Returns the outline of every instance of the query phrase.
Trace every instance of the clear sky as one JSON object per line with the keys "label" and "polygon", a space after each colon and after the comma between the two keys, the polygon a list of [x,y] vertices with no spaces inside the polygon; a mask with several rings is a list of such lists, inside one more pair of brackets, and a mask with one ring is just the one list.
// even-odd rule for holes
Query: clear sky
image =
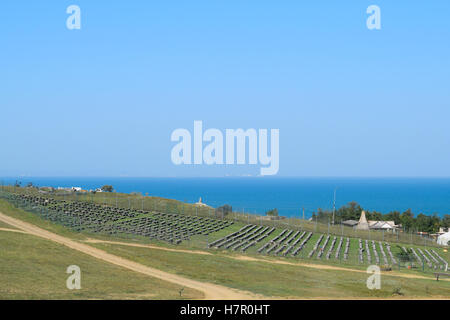
{"label": "clear sky", "polygon": [[[450,0],[425,1],[397,0],[323,1],[210,0],[194,1],[30,1],[2,1],[0,12],[0,97],[1,119],[0,142],[0,176],[213,176],[258,174],[260,166],[176,166],[171,162],[170,153],[174,143],[170,141],[171,132],[179,127],[193,130],[193,120],[202,120],[205,128],[231,129],[240,128],[278,128],[280,132],[280,176],[450,176]],[[66,9],[71,3],[81,7],[81,30],[68,30]],[[381,8],[381,30],[367,30],[367,7],[373,3]]]}

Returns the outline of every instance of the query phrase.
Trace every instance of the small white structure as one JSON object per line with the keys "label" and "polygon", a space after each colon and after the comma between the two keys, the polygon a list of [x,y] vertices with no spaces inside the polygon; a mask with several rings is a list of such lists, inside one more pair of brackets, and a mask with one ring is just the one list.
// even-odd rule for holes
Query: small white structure
{"label": "small white structure", "polygon": [[82,188],[80,187],[58,187],[57,190],[64,191],[68,191],[77,192],[82,191]]}
{"label": "small white structure", "polygon": [[211,207],[202,202],[202,198],[200,197],[198,202],[194,204],[197,206],[203,207],[207,207],[211,208]]}
{"label": "small white structure", "polygon": [[445,245],[445,246],[449,245],[450,239],[450,231],[448,232],[443,234],[438,237],[437,242],[440,245]]}

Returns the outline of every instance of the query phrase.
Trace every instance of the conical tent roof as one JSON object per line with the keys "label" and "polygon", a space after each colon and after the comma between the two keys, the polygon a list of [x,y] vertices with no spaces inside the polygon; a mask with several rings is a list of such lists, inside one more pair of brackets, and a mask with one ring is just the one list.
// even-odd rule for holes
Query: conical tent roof
{"label": "conical tent roof", "polygon": [[357,230],[369,230],[369,225],[366,218],[365,213],[365,211],[362,211],[358,224],[356,227]]}

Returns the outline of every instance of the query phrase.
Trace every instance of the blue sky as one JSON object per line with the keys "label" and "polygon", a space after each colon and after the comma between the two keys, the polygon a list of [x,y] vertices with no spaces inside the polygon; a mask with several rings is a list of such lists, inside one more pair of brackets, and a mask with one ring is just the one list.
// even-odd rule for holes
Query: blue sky
{"label": "blue sky", "polygon": [[[33,2],[18,0],[4,2],[0,11],[0,106],[1,110],[0,151],[0,176],[213,176],[259,174],[259,165],[229,166],[175,166],[170,159],[172,131],[178,128],[193,130],[193,120],[202,120],[205,128],[276,128],[280,129],[280,176],[446,176],[450,176],[450,131],[447,126],[450,115],[450,1],[443,1],[255,1],[51,1]],[[373,4],[380,6],[382,30],[366,29],[366,8]],[[71,3],[81,7],[81,30],[68,30],[66,9]]]}

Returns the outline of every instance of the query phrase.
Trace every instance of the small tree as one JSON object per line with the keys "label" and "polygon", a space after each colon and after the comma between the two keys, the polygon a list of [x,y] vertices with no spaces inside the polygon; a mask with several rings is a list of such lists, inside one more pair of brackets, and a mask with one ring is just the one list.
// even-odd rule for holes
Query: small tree
{"label": "small tree", "polygon": [[276,208],[271,210],[270,210],[266,212],[267,217],[268,216],[272,216],[277,217],[278,215],[278,209]]}
{"label": "small tree", "polygon": [[396,255],[398,259],[402,262],[412,262],[414,261],[414,257],[412,252],[411,249],[407,249],[407,251],[406,252],[401,249],[400,246],[396,246],[400,249],[399,251]]}
{"label": "small tree", "polygon": [[441,226],[446,228],[450,228],[450,214],[446,214],[442,220],[441,225]]}
{"label": "small tree", "polygon": [[109,185],[105,185],[101,187],[101,190],[104,192],[113,192],[114,189],[113,186]]}

